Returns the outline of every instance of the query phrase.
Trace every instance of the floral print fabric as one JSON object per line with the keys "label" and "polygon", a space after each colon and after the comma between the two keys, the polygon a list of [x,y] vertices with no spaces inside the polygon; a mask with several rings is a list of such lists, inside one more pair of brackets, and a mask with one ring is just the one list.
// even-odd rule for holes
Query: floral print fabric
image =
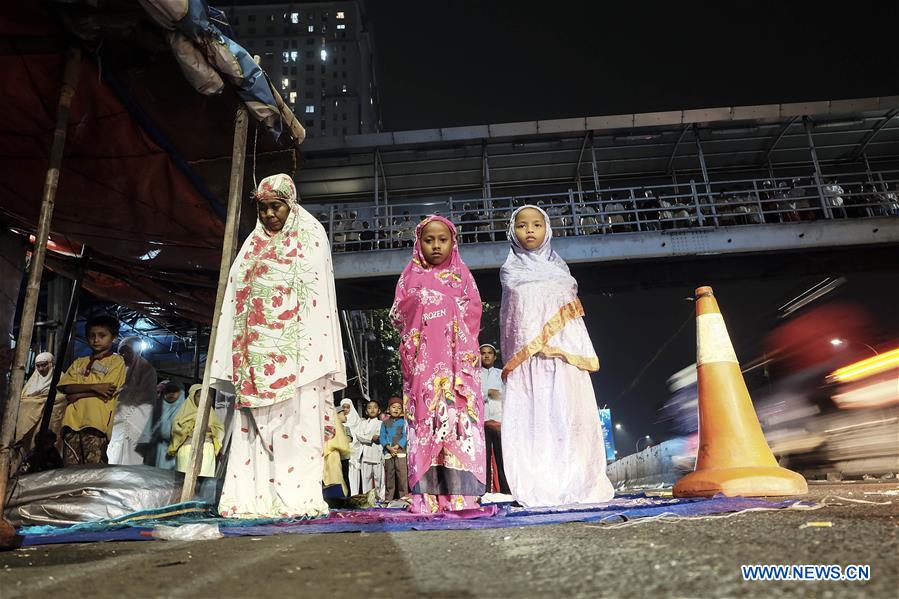
{"label": "floral print fabric", "polygon": [[295,397],[297,389],[326,375],[339,388],[346,385],[342,343],[337,315],[332,263],[326,234],[319,222],[293,201],[297,195],[292,181],[285,175],[275,175],[262,181],[256,197],[266,199],[280,199],[288,203],[291,209],[284,227],[276,233],[269,233],[260,222],[245,242],[232,268],[220,322],[214,358],[213,378],[219,381],[215,386],[230,391],[222,381],[233,383],[238,408],[255,408],[269,406]]}
{"label": "floral print fabric", "polygon": [[[439,495],[444,497],[413,497],[413,511],[432,511],[469,507],[477,496],[483,494],[486,477],[483,428],[483,400],[481,392],[478,338],[481,313],[481,301],[474,279],[459,255],[455,227],[443,217],[430,216],[418,225],[412,259],[400,276],[390,316],[401,337],[400,353],[403,376],[403,400],[408,426],[408,463],[410,488],[415,495]],[[440,266],[432,266],[424,259],[419,238],[422,228],[435,219],[445,224],[453,235],[452,255]]]}

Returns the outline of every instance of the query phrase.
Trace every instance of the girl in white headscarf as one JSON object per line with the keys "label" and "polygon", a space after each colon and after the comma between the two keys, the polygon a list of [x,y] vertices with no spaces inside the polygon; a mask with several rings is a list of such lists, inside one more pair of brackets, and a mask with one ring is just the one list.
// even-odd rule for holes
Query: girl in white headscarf
{"label": "girl in white headscarf", "polygon": [[139,439],[146,429],[151,418],[154,404],[157,398],[157,374],[154,368],[142,355],[143,344],[139,337],[131,336],[120,341],[118,352],[126,363],[126,380],[118,398],[111,437],[107,450],[107,456],[110,464],[131,465],[143,464],[145,459],[136,449]]}
{"label": "girl in white headscarf", "polygon": [[356,409],[352,399],[348,398],[344,398],[340,404],[341,410],[345,416],[346,420],[344,424],[345,429],[350,439],[350,452],[348,468],[348,481],[351,496],[358,495],[360,490],[361,476],[361,463],[363,447],[357,437],[357,432],[359,424],[361,420]]}
{"label": "girl in white headscarf", "polygon": [[502,298],[500,321],[504,353],[509,356],[502,372],[506,382],[502,428],[502,444],[505,472],[512,494],[519,503],[529,507],[606,502],[614,496],[613,489],[606,475],[603,438],[590,373],[598,370],[599,363],[583,320],[584,312],[577,294],[577,284],[564,261],[551,248],[552,229],[547,214],[537,206],[523,206],[512,214],[508,234],[512,248],[501,270]]}
{"label": "girl in white headscarf", "polygon": [[218,511],[228,518],[313,517],[328,513],[322,490],[326,428],[335,425],[332,408],[330,415],[325,406],[333,406],[333,393],[347,385],[331,258],[327,237],[321,224],[297,203],[296,187],[290,177],[282,173],[262,180],[254,194],[258,217],[256,228],[245,241],[233,265],[219,322],[211,374],[215,388],[235,393],[236,409],[233,421],[229,460]]}

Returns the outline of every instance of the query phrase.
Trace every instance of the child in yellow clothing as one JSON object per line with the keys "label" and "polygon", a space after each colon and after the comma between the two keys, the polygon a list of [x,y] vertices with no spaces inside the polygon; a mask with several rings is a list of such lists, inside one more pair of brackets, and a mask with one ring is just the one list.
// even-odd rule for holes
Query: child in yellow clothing
{"label": "child in yellow clothing", "polygon": [[[167,451],[167,455],[176,458],[176,470],[186,473],[191,450],[192,437],[194,432],[199,400],[199,395],[202,389],[202,384],[196,384],[190,387],[187,398],[181,405],[172,422],[170,442]],[[209,414],[208,424],[199,476],[208,477],[215,477],[216,458],[220,452],[224,435],[224,428],[213,410]]]}
{"label": "child in yellow clothing", "polygon": [[64,466],[107,463],[106,449],[110,438],[118,395],[125,381],[126,367],[122,357],[112,352],[112,346],[119,333],[119,321],[109,316],[98,316],[88,320],[85,328],[88,343],[92,351],[91,355],[76,359],[66,372],[61,376],[58,385],[59,391],[65,394],[68,402],[64,416],[62,432]]}

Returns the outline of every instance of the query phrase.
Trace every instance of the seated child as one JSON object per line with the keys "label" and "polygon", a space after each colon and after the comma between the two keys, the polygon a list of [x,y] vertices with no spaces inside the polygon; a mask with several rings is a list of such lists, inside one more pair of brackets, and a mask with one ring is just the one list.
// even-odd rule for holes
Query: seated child
{"label": "seated child", "polygon": [[409,493],[406,448],[406,425],[401,397],[392,397],[388,402],[388,410],[389,418],[382,423],[380,438],[380,442],[384,452],[385,501],[389,501],[407,496]]}
{"label": "seated child", "polygon": [[[195,384],[190,387],[187,398],[181,405],[173,420],[171,431],[171,439],[167,449],[167,455],[176,459],[176,470],[180,472],[186,472],[191,450],[191,443],[194,432],[199,400],[199,396],[203,384]],[[210,410],[202,458],[202,464],[199,476],[210,477],[215,476],[216,458],[220,451],[224,435],[224,428],[213,410]]]}
{"label": "seated child", "polygon": [[112,351],[112,347],[119,333],[120,325],[116,319],[106,315],[92,317],[86,322],[85,330],[91,355],[76,359],[65,373],[61,375],[58,385],[59,391],[66,395],[67,403],[62,424],[63,462],[65,466],[108,463],[106,451],[111,434],[118,395],[125,381],[126,368],[123,358]]}

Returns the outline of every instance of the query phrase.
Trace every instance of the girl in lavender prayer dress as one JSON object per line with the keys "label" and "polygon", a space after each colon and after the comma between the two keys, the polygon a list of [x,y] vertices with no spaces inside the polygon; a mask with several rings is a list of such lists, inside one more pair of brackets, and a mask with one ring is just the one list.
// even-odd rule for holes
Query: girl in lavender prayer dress
{"label": "girl in lavender prayer dress", "polygon": [[566,264],[551,248],[552,229],[547,214],[537,206],[523,206],[512,214],[508,234],[512,248],[501,270],[502,298],[500,321],[503,352],[510,356],[502,372],[506,383],[501,434],[506,476],[512,494],[518,502],[527,507],[599,503],[609,501],[615,494],[605,472],[606,463],[602,433],[590,373],[599,370],[599,362],[583,320],[584,312],[577,294],[577,284]]}

